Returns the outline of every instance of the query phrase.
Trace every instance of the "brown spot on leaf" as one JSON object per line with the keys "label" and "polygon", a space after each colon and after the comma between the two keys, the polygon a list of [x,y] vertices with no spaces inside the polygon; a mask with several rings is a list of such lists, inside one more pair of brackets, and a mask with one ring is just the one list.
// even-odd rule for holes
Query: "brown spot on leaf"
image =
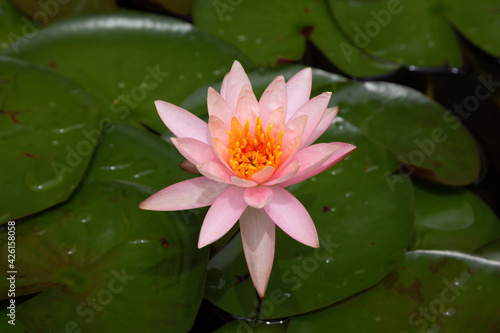
{"label": "brown spot on leaf", "polygon": [[369,248],[375,245],[376,243],[372,241],[369,245],[368,248]]}
{"label": "brown spot on leaf", "polygon": [[6,115],[10,116],[11,120],[15,123],[19,123],[19,119],[18,121],[17,116],[18,115],[21,113],[17,111],[14,111],[0,110],[0,114],[5,115]]}
{"label": "brown spot on leaf", "polygon": [[49,65],[51,69],[52,68],[57,68],[57,63],[55,61],[51,61]]}
{"label": "brown spot on leaf", "polygon": [[299,32],[307,38],[311,37],[310,36],[313,32],[315,28],[315,26],[313,25],[310,25],[306,26]]}
{"label": "brown spot on leaf", "polygon": [[325,213],[326,213],[330,211],[330,208],[327,206],[323,206],[322,210],[324,214]]}
{"label": "brown spot on leaf", "polygon": [[398,271],[393,271],[386,277],[382,284],[383,287],[388,290],[393,289],[397,291],[401,295],[407,295],[411,297],[414,301],[421,304],[424,300],[420,292],[420,287],[421,289],[422,284],[418,278],[415,278],[411,285],[409,287],[405,287],[399,280],[400,275]]}
{"label": "brown spot on leaf", "polygon": [[303,9],[304,13],[308,14],[310,11],[310,9],[306,7],[304,8]]}
{"label": "brown spot on leaf", "polygon": [[27,157],[36,158],[37,158],[34,154],[27,152],[22,152],[23,155]]}
{"label": "brown spot on leaf", "polygon": [[165,238],[161,238],[161,246],[166,248],[170,248],[171,244],[170,246],[170,243],[167,242]]}

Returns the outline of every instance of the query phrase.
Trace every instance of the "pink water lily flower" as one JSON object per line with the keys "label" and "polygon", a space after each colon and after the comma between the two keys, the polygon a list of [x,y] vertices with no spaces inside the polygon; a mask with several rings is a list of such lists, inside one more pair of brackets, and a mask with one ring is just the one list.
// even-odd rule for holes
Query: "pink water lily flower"
{"label": "pink water lily flower", "polygon": [[249,79],[240,63],[235,61],[230,71],[223,80],[220,94],[209,87],[207,100],[209,119],[208,124],[184,109],[163,101],[157,101],[156,106],[161,119],[176,137],[171,140],[180,153],[193,164],[202,176],[177,183],[159,191],[140,204],[141,209],[164,211],[192,209],[211,205],[201,228],[198,247],[203,247],[217,240],[231,229],[238,220],[245,257],[253,283],[260,297],[264,296],[273,264],[275,245],[275,224],[295,240],[312,247],[319,247],[318,237],[314,223],[304,206],[284,188],[315,175],[331,167],[353,151],[355,146],[342,142],[311,144],[330,126],[339,108],[327,108],[332,93],[326,92],[311,99],[312,70],[307,68],[294,75],[286,84],[283,76],[278,76],[266,89],[259,101],[255,97]]}

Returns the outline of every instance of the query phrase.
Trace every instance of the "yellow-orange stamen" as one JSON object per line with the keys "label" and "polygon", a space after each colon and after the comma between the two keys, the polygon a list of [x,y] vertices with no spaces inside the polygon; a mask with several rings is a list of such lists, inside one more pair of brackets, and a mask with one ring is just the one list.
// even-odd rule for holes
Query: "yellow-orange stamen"
{"label": "yellow-orange stamen", "polygon": [[272,124],[268,126],[267,131],[263,131],[263,126],[259,117],[257,118],[253,138],[250,131],[250,124],[247,118],[244,128],[234,116],[231,121],[231,130],[228,131],[229,137],[229,161],[231,167],[239,178],[249,179],[257,172],[268,166],[272,166],[276,169],[279,164],[281,154],[282,142],[284,131],[281,131],[276,138],[272,136]]}

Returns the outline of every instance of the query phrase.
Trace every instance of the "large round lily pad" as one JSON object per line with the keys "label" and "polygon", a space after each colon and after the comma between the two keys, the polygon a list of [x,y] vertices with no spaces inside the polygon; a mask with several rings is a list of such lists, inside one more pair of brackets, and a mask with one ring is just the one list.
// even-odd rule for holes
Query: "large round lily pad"
{"label": "large round lily pad", "polygon": [[[334,168],[308,180],[290,187],[290,191],[304,204],[316,225],[320,241],[320,249],[312,249],[295,241],[281,231],[277,232],[275,261],[260,313],[262,318],[281,318],[311,311],[333,304],[375,284],[385,277],[397,264],[402,257],[411,237],[414,216],[411,183],[407,180],[394,190],[389,187],[390,177],[385,172],[397,167],[398,162],[390,152],[364,136],[353,126],[339,117],[326,133],[319,140],[328,142],[335,141],[352,142],[358,149]],[[241,238],[237,236],[210,261],[205,296],[210,301],[228,312],[238,316],[253,317],[258,304],[255,291],[250,279],[241,247]]]}
{"label": "large round lily pad", "polygon": [[[17,309],[17,319],[30,331],[56,332],[79,329],[83,331],[100,332],[120,331],[127,332],[152,331],[185,332],[192,326],[202,297],[208,251],[196,247],[201,222],[194,214],[141,211],[137,205],[152,193],[151,189],[135,184],[111,181],[92,181],[84,184],[70,201],[30,220],[16,227],[16,257],[15,268],[18,272],[16,283],[16,295],[39,294]],[[4,276],[0,282],[1,289],[6,291],[8,282]],[[3,253],[7,253],[7,241],[1,241],[0,248]],[[6,240],[7,232],[3,231],[1,239]]]}
{"label": "large round lily pad", "polygon": [[500,264],[477,257],[465,255],[457,252],[437,251],[415,251],[407,253],[400,265],[379,284],[375,287],[344,303],[316,313],[293,317],[288,328],[288,333],[315,332],[328,332],[333,326],[338,333],[363,332],[385,333],[390,332],[412,333],[421,332],[496,332],[500,326],[500,305],[498,301],[500,294]]}
{"label": "large round lily pad", "polygon": [[193,10],[193,18],[195,25],[209,32],[235,46],[257,64],[264,65],[274,65],[297,61],[303,58],[308,39],[333,63],[346,73],[355,76],[374,76],[386,74],[397,69],[399,65],[385,61],[380,61],[362,51],[349,40],[334,20],[326,3],[322,1],[294,0],[289,1],[273,0],[241,1],[196,1]]}
{"label": "large round lily pad", "polygon": [[480,166],[479,151],[473,138],[465,127],[461,125],[460,121],[440,105],[417,91],[397,84],[382,82],[372,82],[360,83],[350,82],[343,85],[321,88],[320,92],[331,89],[334,91],[330,102],[330,106],[339,105],[339,114],[357,126],[364,134],[382,144],[392,151],[404,165],[398,169],[403,174],[419,176],[432,181],[456,186],[470,184],[479,176]]}
{"label": "large round lily pad", "polygon": [[478,0],[474,2],[466,0],[434,0],[430,1],[394,0],[379,1],[375,0],[367,0],[354,4],[348,1],[328,0],[332,13],[340,27],[355,45],[372,56],[401,64],[425,67],[461,67],[463,55],[455,30],[473,42],[480,48],[496,56],[500,56],[500,39],[497,32],[500,27],[498,16],[500,5],[496,0]]}
{"label": "large round lily pad", "polygon": [[480,247],[500,237],[500,221],[493,211],[479,198],[468,190],[461,188],[454,188],[439,186],[418,182],[414,187],[416,206],[416,221],[414,238],[411,246],[411,250],[424,249],[433,249],[452,250],[472,253]]}
{"label": "large round lily pad", "polygon": [[87,176],[87,180],[114,180],[138,183],[158,190],[171,184],[185,180],[191,176],[179,167],[179,163],[184,159],[173,145],[164,141],[157,136],[145,130],[129,124],[109,123],[103,129],[103,135],[94,157]]}
{"label": "large round lily pad", "polygon": [[200,86],[221,79],[228,72],[233,61],[238,58],[247,68],[250,64],[237,50],[214,37],[197,29],[190,24],[174,19],[149,14],[131,13],[115,13],[80,17],[59,21],[41,30],[28,43],[18,42],[2,53],[49,67],[81,84],[93,94],[99,97],[105,106],[103,111],[105,119],[136,124],[143,123],[159,132],[163,131],[164,127],[155,110],[153,102],[158,99],[178,104],[194,90]]}
{"label": "large round lily pad", "polygon": [[19,218],[42,210],[66,200],[74,190],[80,181],[94,149],[95,144],[87,139],[86,132],[100,129],[97,106],[94,100],[82,87],[52,71],[14,59],[2,57],[0,63],[0,153],[2,160],[0,167],[0,223]]}

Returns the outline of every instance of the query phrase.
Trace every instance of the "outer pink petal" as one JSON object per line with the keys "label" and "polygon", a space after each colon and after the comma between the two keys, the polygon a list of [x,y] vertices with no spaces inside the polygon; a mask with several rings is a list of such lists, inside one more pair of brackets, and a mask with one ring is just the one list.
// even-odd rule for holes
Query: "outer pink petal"
{"label": "outer pink petal", "polygon": [[[283,76],[279,75],[281,76],[276,77],[266,89],[262,95],[259,101],[260,114],[262,122],[265,124],[269,116],[276,108],[283,107],[286,111],[286,106],[287,100],[285,80]],[[282,119],[285,121],[285,118]],[[284,113],[284,117],[286,116]]]}
{"label": "outer pink petal", "polygon": [[188,111],[167,102],[157,100],[155,103],[157,110],[162,120],[165,124],[176,137],[186,137],[196,139],[205,143],[209,144],[211,143],[211,139],[208,126],[205,122]]}
{"label": "outer pink petal", "polygon": [[283,168],[277,172],[266,182],[265,181],[265,185],[273,185],[281,183],[286,181],[294,177],[298,171],[300,167],[300,163],[297,161],[293,161]]}
{"label": "outer pink petal", "polygon": [[220,94],[223,99],[227,100],[227,84],[229,73],[226,73],[222,82],[221,87]]}
{"label": "outer pink petal", "polygon": [[329,102],[331,96],[331,92],[325,92],[315,97],[299,108],[290,121],[293,121],[294,118],[304,115],[307,115],[308,119],[302,136],[303,142],[306,142],[316,129],[325,112]]}
{"label": "outer pink petal", "polygon": [[250,131],[253,135],[255,127],[256,120],[259,114],[259,107],[258,102],[252,90],[249,86],[245,85],[242,89],[238,100],[235,115],[239,122],[244,126],[247,119],[249,120],[250,127]]}
{"label": "outer pink petal", "polygon": [[282,142],[283,146],[284,146],[292,139],[298,136],[302,137],[304,129],[307,123],[308,118],[307,115],[303,115],[293,119],[286,127],[285,134],[283,135]]}
{"label": "outer pink petal", "polygon": [[334,142],[329,144],[334,146],[338,146],[339,148],[332,156],[316,168],[307,172],[298,174],[294,177],[288,181],[281,183],[280,186],[285,187],[292,185],[314,176],[324,171],[333,166],[350,154],[357,148],[354,145],[342,142]]}
{"label": "outer pink petal", "polygon": [[215,152],[219,158],[222,163],[230,170],[232,170],[229,165],[229,152],[227,147],[221,140],[217,138],[213,138],[212,141],[212,145]]}
{"label": "outer pink petal", "polygon": [[275,168],[272,166],[266,166],[261,170],[257,172],[251,176],[251,180],[259,184],[264,182],[272,176],[275,171]]}
{"label": "outer pink petal", "polygon": [[304,173],[308,173],[312,170],[316,169],[331,157],[340,147],[327,143],[320,143],[308,147],[297,152],[294,157],[293,160],[298,162],[300,164],[300,168],[297,173],[297,177]]}
{"label": "outer pink petal", "polygon": [[269,187],[265,186],[257,186],[255,187],[249,187],[244,190],[244,198],[247,204],[251,207],[259,209],[264,207],[271,199],[273,194],[273,190]]}
{"label": "outer pink petal", "polygon": [[299,149],[302,143],[302,138],[300,137],[296,137],[287,142],[287,144],[283,147],[282,152],[282,154],[280,158],[280,164],[278,168],[278,171],[284,166],[286,165],[290,158],[292,158],[296,153]]}
{"label": "outer pink petal", "polygon": [[309,100],[311,91],[312,81],[312,72],[311,68],[305,68],[296,74],[286,83],[287,101],[287,117],[286,121],[288,122],[299,108]]}
{"label": "outer pink petal", "polygon": [[228,128],[224,122],[219,118],[216,116],[210,116],[209,118],[209,122],[208,122],[210,133],[212,137],[212,139],[215,138],[219,139],[223,144],[227,146],[228,144],[229,137],[228,132]]}
{"label": "outer pink petal", "polygon": [[215,116],[222,120],[226,126],[226,128],[229,128],[233,114],[232,110],[229,107],[227,103],[213,88],[209,88],[207,95],[207,104],[208,112],[210,116]]}
{"label": "outer pink petal", "polygon": [[303,147],[307,147],[309,146],[317,140],[326,130],[332,123],[338,112],[338,107],[331,107],[333,108],[328,108],[319,123],[317,127],[313,132],[312,134],[302,146]]}
{"label": "outer pink petal", "polygon": [[251,180],[243,179],[236,176],[232,176],[231,179],[232,184],[237,186],[246,188],[247,187],[252,187],[257,185],[257,183]]}
{"label": "outer pink petal", "polygon": [[291,237],[304,244],[313,247],[319,247],[317,232],[313,222],[308,212],[298,200],[294,196],[284,189],[278,186],[273,186],[273,196],[270,202],[263,208],[272,220],[285,232]]}
{"label": "outer pink petal", "polygon": [[272,125],[271,132],[272,137],[276,138],[277,139],[278,138],[280,133],[285,130],[285,116],[286,112],[284,108],[285,107],[279,107],[271,112],[269,116],[264,124],[264,128],[263,129],[266,133],[269,126]]}
{"label": "outer pink petal", "polygon": [[212,146],[198,140],[190,138],[171,138],[172,142],[181,154],[189,161],[194,164],[199,164],[211,160],[219,160]]}
{"label": "outer pink petal", "polygon": [[228,105],[233,112],[233,114],[235,113],[237,104],[241,90],[245,85],[251,88],[251,83],[242,66],[238,61],[234,61],[231,69],[227,77],[226,83],[224,91],[221,91],[221,95],[226,99]]}
{"label": "outer pink petal", "polygon": [[165,188],[154,194],[144,201],[138,206],[142,209],[161,211],[170,211],[192,209],[207,206],[212,204],[220,194],[228,185],[213,181],[204,177],[195,178],[180,182]]}
{"label": "outer pink petal", "polygon": [[219,182],[227,183],[231,183],[230,177],[234,175],[224,166],[219,162],[212,161],[208,161],[201,164],[196,165],[199,172],[206,177],[212,180]]}
{"label": "outer pink petal", "polygon": [[243,247],[245,256],[252,281],[260,297],[263,298],[265,293],[272,268],[274,258],[275,244],[275,224],[263,210],[248,207],[241,216],[239,222]]}
{"label": "outer pink petal", "polygon": [[199,248],[203,247],[217,240],[229,231],[239,218],[248,205],[243,198],[243,189],[235,186],[229,186],[226,190],[222,192],[214,202],[208,212],[204,220],[200,233],[198,245]]}

